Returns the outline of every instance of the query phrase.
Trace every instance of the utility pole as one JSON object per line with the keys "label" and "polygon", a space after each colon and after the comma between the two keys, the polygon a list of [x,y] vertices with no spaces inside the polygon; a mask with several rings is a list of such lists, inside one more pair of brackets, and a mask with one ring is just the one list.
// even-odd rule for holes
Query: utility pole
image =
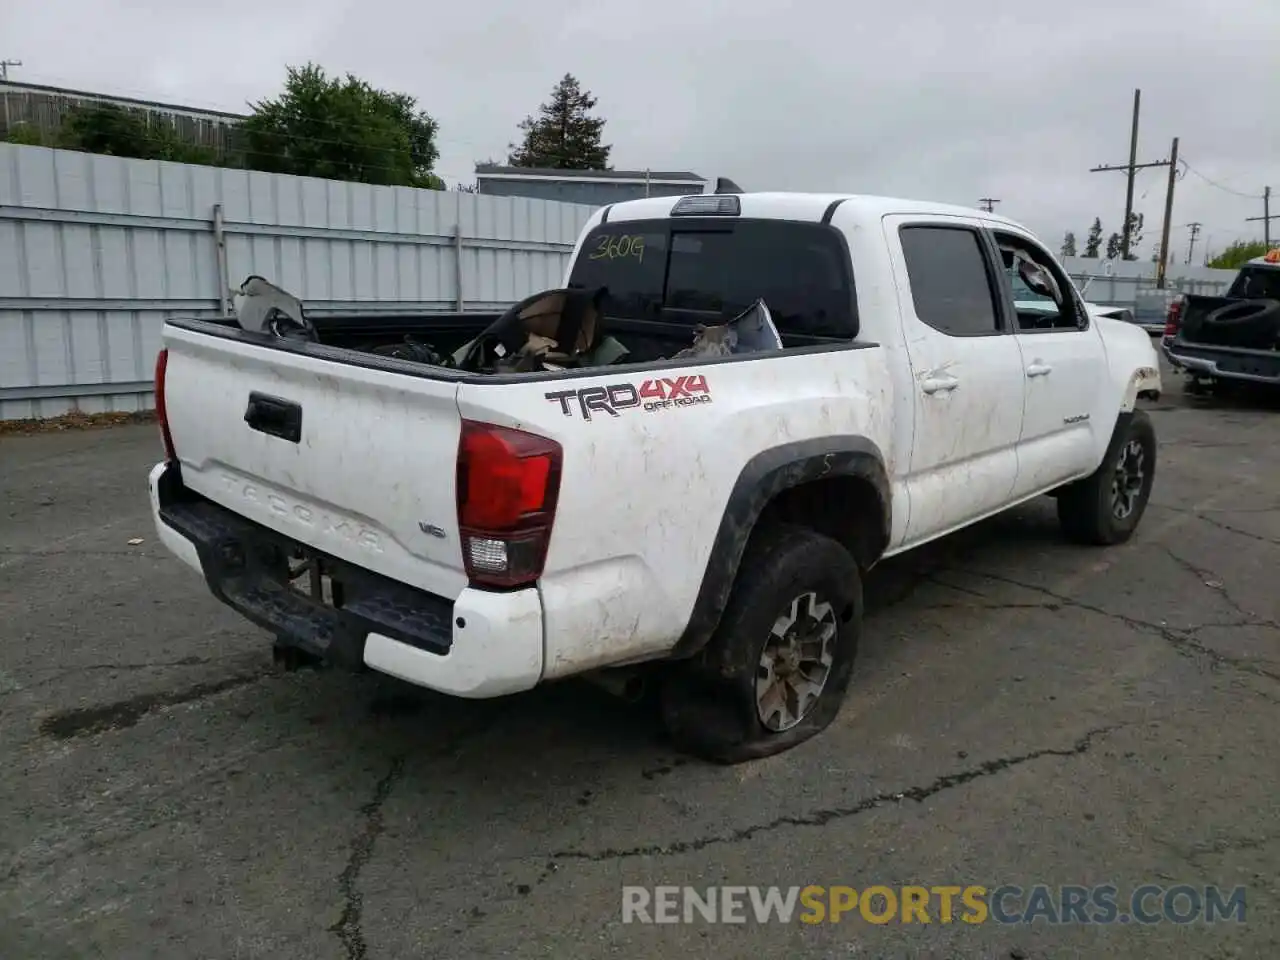
{"label": "utility pole", "polygon": [[1163,161],[1144,163],[1137,163],[1137,148],[1140,107],[1140,89],[1135,89],[1134,94],[1129,163],[1120,165],[1102,165],[1092,168],[1089,172],[1125,171],[1127,176],[1126,201],[1121,237],[1121,253],[1123,259],[1128,259],[1130,250],[1130,238],[1135,178],[1136,170],[1141,169],[1169,166],[1170,161]]}
{"label": "utility pole", "polygon": [[17,67],[22,66],[22,61],[18,60],[6,60],[0,60],[0,82],[6,82],[8,79],[8,68],[11,66]]}
{"label": "utility pole", "polygon": [[1169,249],[1169,236],[1170,232],[1177,170],[1179,138],[1173,137],[1171,148],[1170,158],[1168,162],[1169,174],[1162,232],[1160,255],[1157,272],[1157,288],[1164,289],[1166,282],[1166,272]]}
{"label": "utility pole", "polygon": [[994,206],[997,203],[1002,202],[998,199],[988,198],[984,197],[979,200],[982,209],[987,212],[993,212]]}
{"label": "utility pole", "polygon": [[1270,226],[1270,221],[1274,219],[1280,219],[1280,214],[1274,215],[1270,214],[1269,207],[1269,203],[1271,192],[1270,186],[1264,187],[1263,202],[1264,213],[1262,217],[1258,217],[1246,218],[1246,222],[1250,222],[1263,221],[1264,245],[1269,248],[1271,243]]}
{"label": "utility pole", "polygon": [[1202,224],[1198,222],[1193,222],[1188,225],[1190,232],[1188,252],[1186,260],[1186,264],[1190,265],[1192,263],[1194,247]]}

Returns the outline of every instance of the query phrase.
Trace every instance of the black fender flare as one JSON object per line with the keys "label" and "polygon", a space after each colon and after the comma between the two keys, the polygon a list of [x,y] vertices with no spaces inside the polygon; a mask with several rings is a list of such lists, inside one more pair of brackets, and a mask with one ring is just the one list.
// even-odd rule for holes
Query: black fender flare
{"label": "black fender flare", "polygon": [[883,523],[881,551],[888,545],[892,526],[890,485],[879,446],[865,437],[851,435],[792,442],[761,452],[746,463],[732,489],[711,550],[694,606],[684,631],[671,652],[672,660],[693,657],[704,647],[719,624],[752,530],[767,505],[778,493],[811,481],[832,477],[858,477],[870,483],[878,495]]}

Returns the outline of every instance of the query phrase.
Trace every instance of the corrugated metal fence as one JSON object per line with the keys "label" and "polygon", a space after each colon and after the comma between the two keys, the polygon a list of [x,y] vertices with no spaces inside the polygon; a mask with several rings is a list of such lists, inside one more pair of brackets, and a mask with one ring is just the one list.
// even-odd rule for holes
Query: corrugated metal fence
{"label": "corrugated metal fence", "polygon": [[88,412],[150,408],[151,376],[164,317],[217,315],[226,308],[227,287],[257,273],[299,295],[313,313],[366,312],[494,311],[560,281],[575,239],[593,208],[540,200],[368,185],[0,144],[0,419],[54,416],[75,408]]}
{"label": "corrugated metal fence", "polygon": [[[0,144],[0,419],[54,416],[75,408],[87,412],[150,408],[152,367],[165,316],[215,316],[227,310],[228,285],[258,273],[301,297],[313,313],[366,312],[494,311],[559,281],[577,235],[593,207],[542,200],[388,187]],[[1080,286],[1092,276],[1086,296],[1094,302],[1135,306],[1142,315],[1155,265],[1069,258],[1066,265]],[[1222,291],[1233,272],[1178,265],[1170,267],[1171,289],[1209,294]]]}
{"label": "corrugated metal fence", "polygon": [[[1148,261],[1109,261],[1077,257],[1063,258],[1063,265],[1089,301],[1101,304],[1131,306],[1141,313],[1152,308],[1163,312],[1165,297],[1158,296],[1155,287],[1156,264]],[[1168,267],[1166,290],[1172,293],[1222,295],[1235,277],[1236,271],[1213,269],[1201,266],[1170,263]]]}

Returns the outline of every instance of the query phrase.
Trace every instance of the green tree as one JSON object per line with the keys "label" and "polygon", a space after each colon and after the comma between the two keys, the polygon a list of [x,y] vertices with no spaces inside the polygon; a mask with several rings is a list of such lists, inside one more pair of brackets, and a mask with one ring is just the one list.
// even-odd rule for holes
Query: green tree
{"label": "green tree", "polygon": [[1060,251],[1061,257],[1073,257],[1077,255],[1077,243],[1075,234],[1071,231],[1067,231],[1064,236]]}
{"label": "green tree", "polygon": [[1105,252],[1106,259],[1116,259],[1121,255],[1122,239],[1120,234],[1114,232],[1107,237]]}
{"label": "green tree", "polygon": [[74,109],[62,124],[58,134],[62,146],[97,154],[150,159],[157,147],[150,135],[146,122],[134,112],[114,105],[102,104]]}
{"label": "green tree", "polygon": [[1126,259],[1132,261],[1138,259],[1135,251],[1143,239],[1144,214],[1133,212],[1129,216],[1129,252]]}
{"label": "green tree", "polygon": [[514,166],[541,168],[584,170],[589,169],[608,169],[611,146],[601,143],[606,120],[590,115],[598,100],[581,87],[578,80],[567,73],[553,89],[550,100],[540,105],[538,117],[528,116],[520,125],[524,138],[520,146],[510,145],[509,163]]}
{"label": "green tree", "polygon": [[1099,257],[1099,252],[1102,242],[1102,226],[1099,218],[1096,218],[1088,233],[1082,257],[1095,259]]}
{"label": "green tree", "polygon": [[5,142],[20,145],[53,147],[58,145],[56,138],[43,132],[39,127],[26,123],[13,126],[6,135]]}
{"label": "green tree", "polygon": [[322,68],[310,63],[300,68],[288,67],[285,88],[279,97],[254,104],[252,116],[243,125],[247,167],[263,171],[389,185],[401,185],[444,189],[444,182],[432,172],[439,153],[435,141],[439,124],[417,106],[415,97],[381,90],[348,73],[345,78],[328,77]]}
{"label": "green tree", "polygon": [[1237,240],[1229,245],[1207,262],[1209,267],[1221,269],[1237,269],[1247,261],[1266,254],[1269,248],[1264,242]]}
{"label": "green tree", "polygon": [[205,164],[215,164],[218,158],[214,151],[184,141],[171,123],[161,118],[152,118],[149,123],[147,113],[110,104],[93,104],[73,108],[54,132],[43,132],[35,127],[19,126],[8,138],[9,142],[46,146],[113,156]]}

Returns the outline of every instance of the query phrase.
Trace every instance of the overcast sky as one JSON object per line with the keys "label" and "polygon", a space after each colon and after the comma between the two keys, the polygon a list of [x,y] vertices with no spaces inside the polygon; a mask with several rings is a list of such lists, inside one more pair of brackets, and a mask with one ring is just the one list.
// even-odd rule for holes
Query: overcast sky
{"label": "overcast sky", "polygon": [[[410,93],[441,123],[439,171],[451,182],[469,178],[474,160],[503,159],[521,118],[533,111],[567,70],[598,96],[615,167],[690,170],[707,177],[730,176],[745,188],[879,193],[975,205],[982,196],[1001,200],[995,210],[1025,222],[1056,247],[1067,228],[1082,238],[1095,215],[1109,232],[1119,227],[1124,205],[1124,174],[1087,172],[1091,166],[1127,161],[1132,89],[1144,91],[1139,161],[1165,159],[1174,135],[1191,168],[1178,183],[1171,246],[1179,260],[1186,256],[1189,221],[1204,223],[1201,239],[1216,248],[1237,237],[1260,237],[1261,190],[1269,182],[1280,192],[1280,0],[1081,0],[1053,4],[1031,0],[922,0],[877,5],[810,0],[652,0],[642,4],[603,0],[503,0],[437,5],[406,0],[6,0],[0,4],[0,58],[23,60],[9,78],[237,111],[280,90],[286,65],[315,61],[331,72],[352,72],[380,86]],[[1134,206],[1147,216],[1143,258],[1158,238],[1167,171],[1140,171]]]}

